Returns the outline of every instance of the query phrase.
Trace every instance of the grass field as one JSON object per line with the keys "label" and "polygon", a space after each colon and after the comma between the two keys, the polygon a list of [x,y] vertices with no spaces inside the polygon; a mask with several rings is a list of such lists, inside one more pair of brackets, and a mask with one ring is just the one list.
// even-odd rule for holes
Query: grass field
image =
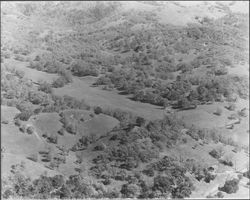
{"label": "grass field", "polygon": [[1,146],[4,150],[3,155],[1,166],[3,171],[2,176],[8,176],[10,173],[11,165],[20,164],[21,162],[25,162],[26,166],[25,174],[33,179],[39,176],[47,171],[49,176],[52,175],[58,174],[58,172],[50,170],[44,167],[44,165],[40,163],[32,161],[26,158],[33,153],[37,153],[41,149],[45,148],[44,143],[37,139],[36,135],[29,135],[25,133],[20,132],[18,128],[14,125],[13,121],[14,115],[20,112],[16,108],[4,106],[1,106],[1,116],[4,116],[5,119],[9,120],[9,124],[1,124]]}
{"label": "grass field", "polygon": [[104,107],[118,108],[132,112],[144,117],[148,119],[159,119],[163,117],[163,112],[162,107],[156,106],[150,104],[137,102],[130,100],[126,95],[120,95],[113,91],[106,91],[96,87],[91,86],[94,80],[87,77],[82,79],[74,78],[73,83],[69,84],[62,88],[55,89],[55,94],[63,96],[64,95],[69,95],[74,97],[78,99],[83,99],[91,106],[98,106],[100,105]]}

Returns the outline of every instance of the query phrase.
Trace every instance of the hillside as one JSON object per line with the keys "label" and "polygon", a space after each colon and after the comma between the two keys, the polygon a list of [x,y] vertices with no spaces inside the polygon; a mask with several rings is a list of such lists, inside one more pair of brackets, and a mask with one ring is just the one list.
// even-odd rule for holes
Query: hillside
{"label": "hillside", "polygon": [[85,2],[54,1],[50,2],[1,2],[1,124],[2,198],[33,198],[37,199],[58,198],[222,198],[249,198],[249,99],[249,2],[239,1],[171,1]]}

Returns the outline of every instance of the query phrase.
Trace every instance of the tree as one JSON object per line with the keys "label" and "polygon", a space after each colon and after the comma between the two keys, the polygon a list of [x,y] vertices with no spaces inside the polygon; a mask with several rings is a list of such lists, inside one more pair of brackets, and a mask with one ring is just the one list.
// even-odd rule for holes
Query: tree
{"label": "tree", "polygon": [[214,72],[216,76],[226,75],[228,73],[228,69],[225,67],[218,67],[220,68],[216,68]]}
{"label": "tree", "polygon": [[183,98],[185,97],[181,98],[178,102],[178,107],[183,108],[187,108],[191,105],[189,101],[188,102],[187,98]]}
{"label": "tree", "polygon": [[210,155],[216,159],[219,159],[220,157],[218,152],[214,149],[208,153],[210,154]]}
{"label": "tree", "polygon": [[187,177],[186,181],[182,182],[179,184],[178,185],[178,186],[174,188],[171,194],[172,194],[172,198],[185,198],[190,196],[194,187],[190,179],[188,178]]}
{"label": "tree", "polygon": [[225,153],[225,151],[223,146],[221,145],[217,147],[216,150],[219,157],[220,159]]}
{"label": "tree", "polygon": [[28,126],[26,130],[29,135],[30,133],[30,135],[34,133],[35,130],[33,126]]}
{"label": "tree", "polygon": [[40,83],[38,90],[41,91],[45,92],[46,93],[51,94],[52,93],[52,89],[50,84],[46,82],[41,82],[43,83]]}
{"label": "tree", "polygon": [[146,121],[145,118],[141,117],[137,117],[136,122],[137,125],[140,126],[141,126],[145,125]]}
{"label": "tree", "polygon": [[28,94],[29,101],[32,103],[37,105],[42,103],[47,99],[47,95],[43,92],[39,91],[30,91]]}
{"label": "tree", "polygon": [[233,166],[233,161],[232,163],[233,155],[232,154],[229,154],[225,155],[221,161],[222,163],[229,166]]}
{"label": "tree", "polygon": [[140,192],[140,188],[135,184],[124,184],[124,186],[123,184],[120,192],[123,194],[123,197],[128,198],[135,198],[139,196]]}
{"label": "tree", "polygon": [[66,77],[61,76],[59,77],[55,80],[53,81],[52,86],[55,88],[59,88],[64,86],[67,82],[68,81],[64,78]]}
{"label": "tree", "polygon": [[154,172],[153,168],[147,168],[149,169],[145,169],[141,172],[144,172],[142,173],[150,177],[153,177],[154,176]]}
{"label": "tree", "polygon": [[224,196],[222,192],[220,191],[218,192],[217,192],[216,196],[219,198],[223,198]]}
{"label": "tree", "polygon": [[29,119],[33,114],[33,112],[31,111],[24,111],[20,113],[15,116],[15,119],[19,119],[23,121],[28,121]]}
{"label": "tree", "polygon": [[249,180],[250,178],[250,170],[249,170],[245,172],[244,171],[243,176],[248,178]]}
{"label": "tree", "polygon": [[98,115],[98,114],[102,113],[102,108],[99,106],[98,106],[94,108],[94,113]]}
{"label": "tree", "polygon": [[162,193],[171,193],[172,189],[171,184],[172,186],[172,182],[170,177],[164,176],[159,176],[158,174],[158,176],[154,178],[154,182],[153,189],[154,191],[158,190]]}
{"label": "tree", "polygon": [[34,188],[34,193],[36,194],[36,198],[41,198],[45,199],[46,198],[50,198],[50,193],[53,189],[51,181],[49,177],[42,175],[39,178],[39,179],[34,180],[33,184]]}
{"label": "tree", "polygon": [[229,194],[236,193],[238,191],[239,187],[238,184],[239,186],[239,180],[237,179],[234,179],[226,181],[223,187],[221,187],[217,188],[221,191],[223,191]]}

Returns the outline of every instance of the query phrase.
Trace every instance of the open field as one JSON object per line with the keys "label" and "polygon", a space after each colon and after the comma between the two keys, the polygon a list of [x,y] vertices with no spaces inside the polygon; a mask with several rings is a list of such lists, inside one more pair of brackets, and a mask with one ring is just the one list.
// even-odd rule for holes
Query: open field
{"label": "open field", "polygon": [[60,88],[55,90],[55,94],[60,95],[66,95],[66,94],[74,97],[78,99],[85,99],[85,100],[89,105],[93,106],[97,106],[101,105],[105,107],[109,107],[118,108],[132,112],[147,118],[148,119],[159,119],[163,117],[163,111],[161,107],[155,106],[149,104],[137,102],[131,100],[127,97],[122,95],[118,95],[117,93],[110,91],[105,91],[95,87],[90,87],[93,82],[93,81],[87,77],[86,78],[79,80],[78,78],[74,78],[73,83],[70,84],[65,86],[66,87]]}

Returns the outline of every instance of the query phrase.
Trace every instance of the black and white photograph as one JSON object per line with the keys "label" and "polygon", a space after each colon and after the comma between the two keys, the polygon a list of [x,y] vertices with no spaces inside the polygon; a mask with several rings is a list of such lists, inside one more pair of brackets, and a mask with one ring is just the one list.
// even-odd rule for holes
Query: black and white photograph
{"label": "black and white photograph", "polygon": [[249,142],[249,1],[1,1],[1,174],[1,199],[17,200],[22,199],[94,199],[250,199]]}

